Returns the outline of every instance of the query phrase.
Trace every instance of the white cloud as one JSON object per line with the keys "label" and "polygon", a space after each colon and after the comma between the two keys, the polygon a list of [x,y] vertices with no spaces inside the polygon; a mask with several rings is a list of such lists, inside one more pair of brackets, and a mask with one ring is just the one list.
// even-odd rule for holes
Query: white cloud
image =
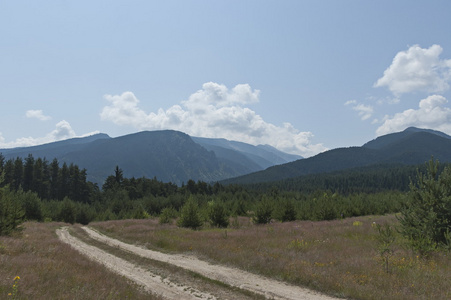
{"label": "white cloud", "polygon": [[369,105],[366,105],[359,103],[355,100],[350,100],[345,103],[346,106],[352,106],[352,109],[358,112],[358,114],[361,118],[361,120],[365,120],[369,119],[372,115],[374,111],[373,107]]}
{"label": "white cloud", "polygon": [[42,110],[30,110],[26,111],[26,117],[29,118],[35,118],[41,121],[46,121],[51,119],[51,117],[49,116],[44,115]]}
{"label": "white cloud", "polygon": [[119,125],[129,125],[141,130],[154,130],[171,129],[181,131],[193,136],[216,138],[223,138],[240,141],[252,144],[268,144],[287,152],[299,154],[307,157],[318,153],[327,150],[322,144],[311,144],[313,134],[309,132],[302,132],[287,123],[281,127],[265,122],[261,116],[246,106],[259,101],[259,90],[254,90],[247,84],[240,84],[229,90],[225,85],[209,82],[202,85],[202,89],[192,94],[186,101],[182,101],[179,105],[175,105],[166,110],[160,109],[156,112],[146,113],[139,106],[139,101],[132,92],[126,92],[121,95],[105,95],[104,98],[110,103],[100,112],[101,119],[111,121]]}
{"label": "white cloud", "polygon": [[451,109],[445,106],[448,101],[446,98],[440,95],[432,95],[420,101],[418,109],[408,109],[403,112],[395,114],[394,116],[386,116],[383,121],[383,124],[377,129],[376,133],[378,136],[390,133],[401,131],[408,127],[413,126],[415,127],[432,129],[444,132],[451,135]]}
{"label": "white cloud", "polygon": [[440,93],[449,89],[449,82],[451,79],[451,59],[445,60],[440,59],[439,57],[443,49],[438,45],[433,45],[429,48],[425,49],[415,44],[406,51],[398,52],[394,58],[391,65],[384,71],[384,75],[374,84],[374,87],[382,87],[386,86],[393,93],[398,96],[405,93],[419,91],[423,91],[433,93]]}
{"label": "white cloud", "polygon": [[100,132],[96,131],[81,136],[77,136],[68,121],[62,120],[55,125],[55,129],[50,132],[43,137],[36,137],[38,138],[31,137],[27,137],[19,138],[14,141],[10,142],[5,142],[5,139],[0,132],[0,148],[26,147],[44,144],[76,137],[82,137],[89,136]]}

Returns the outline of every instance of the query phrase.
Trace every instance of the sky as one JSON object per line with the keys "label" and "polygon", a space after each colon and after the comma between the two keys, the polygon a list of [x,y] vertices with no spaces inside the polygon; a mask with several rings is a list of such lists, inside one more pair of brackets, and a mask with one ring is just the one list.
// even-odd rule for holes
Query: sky
{"label": "sky", "polygon": [[358,1],[352,0],[272,1],[260,0],[100,1],[24,1],[0,0],[0,148],[29,146],[100,133],[115,137],[146,130],[178,130],[193,136],[228,139],[254,144],[268,144],[286,152],[309,157],[330,149],[362,145],[378,136],[401,131],[410,126],[439,130],[451,135],[451,1],[403,1]]}

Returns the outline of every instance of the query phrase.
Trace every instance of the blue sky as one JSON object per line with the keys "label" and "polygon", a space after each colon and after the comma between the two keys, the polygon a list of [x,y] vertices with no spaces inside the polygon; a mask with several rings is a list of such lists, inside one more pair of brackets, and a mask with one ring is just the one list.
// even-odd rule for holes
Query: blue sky
{"label": "blue sky", "polygon": [[361,145],[379,135],[400,131],[410,126],[435,129],[451,134],[451,37],[451,1],[445,1],[208,1],[12,1],[0,0],[0,148],[26,146],[102,132],[114,137],[144,130],[176,129],[194,136],[217,137],[257,144],[270,144],[282,150],[307,157],[328,149]]}

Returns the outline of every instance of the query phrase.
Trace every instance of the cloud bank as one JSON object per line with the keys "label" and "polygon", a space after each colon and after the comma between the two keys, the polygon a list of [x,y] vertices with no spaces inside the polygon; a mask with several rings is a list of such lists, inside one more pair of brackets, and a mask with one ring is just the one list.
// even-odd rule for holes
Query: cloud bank
{"label": "cloud bank", "polygon": [[430,93],[440,93],[449,89],[449,82],[451,79],[451,59],[444,60],[439,58],[443,50],[440,45],[433,45],[429,48],[425,49],[415,44],[406,51],[398,52],[394,58],[391,65],[385,70],[383,76],[377,80],[373,87],[387,87],[391,92],[397,96],[406,93],[418,91],[422,91]]}
{"label": "cloud bank", "polygon": [[451,109],[445,106],[448,101],[446,98],[440,95],[432,95],[420,101],[418,109],[409,109],[391,116],[385,116],[383,123],[376,131],[377,136],[401,131],[408,127],[413,126],[415,127],[432,129],[444,132],[451,135]]}
{"label": "cloud bank", "polygon": [[49,133],[42,137],[36,137],[38,138],[31,137],[27,137],[19,138],[14,141],[10,142],[6,142],[0,131],[0,148],[26,147],[44,144],[76,137],[83,137],[88,136],[99,133],[98,131],[92,132],[81,136],[77,136],[75,132],[72,128],[69,122],[62,120],[55,125],[55,129]]}
{"label": "cloud bank", "polygon": [[[448,102],[446,98],[442,94],[450,89],[451,77],[451,59],[441,59],[440,56],[443,50],[440,45],[433,45],[428,48],[422,48],[418,45],[414,45],[405,51],[401,51],[396,54],[391,64],[384,72],[383,76],[377,80],[373,87],[387,87],[394,97],[387,97],[376,102],[379,106],[386,104],[390,105],[399,103],[401,100],[401,96],[407,93],[424,92],[431,94],[428,97],[420,101],[417,109],[410,109],[391,115],[385,115],[381,121],[378,119],[373,119],[372,124],[382,124],[376,130],[376,135],[378,136],[401,131],[411,126],[436,130],[451,134],[451,109],[446,106]],[[374,110],[373,106],[362,104],[355,100],[345,102],[345,106],[350,106],[353,110],[357,111],[362,120],[366,120],[372,117]]]}
{"label": "cloud bank", "polygon": [[201,89],[189,96],[188,100],[183,101],[178,105],[174,105],[166,110],[160,109],[156,112],[147,113],[139,107],[139,99],[131,92],[125,92],[120,95],[105,95],[104,98],[110,103],[102,109],[100,116],[102,120],[109,121],[119,125],[129,125],[141,130],[156,130],[171,129],[181,131],[193,136],[213,138],[224,138],[254,144],[269,144],[283,151],[299,154],[306,157],[328,150],[321,144],[312,144],[311,140],[314,135],[310,132],[302,132],[295,128],[289,123],[278,126],[265,122],[261,116],[246,106],[259,102],[259,90],[254,90],[247,84],[240,84],[229,90],[225,85],[209,82],[204,84]]}

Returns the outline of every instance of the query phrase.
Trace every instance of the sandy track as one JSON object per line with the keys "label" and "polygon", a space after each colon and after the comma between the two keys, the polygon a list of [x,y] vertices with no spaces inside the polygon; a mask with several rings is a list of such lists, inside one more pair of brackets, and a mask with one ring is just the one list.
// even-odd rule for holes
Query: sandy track
{"label": "sandy track", "polygon": [[193,256],[181,255],[171,255],[147,249],[119,241],[106,236],[95,231],[88,227],[83,227],[90,237],[96,240],[146,258],[171,264],[199,274],[208,278],[216,280],[227,284],[231,286],[247,290],[264,296],[269,299],[312,300],[321,300],[336,299],[302,287],[290,285],[282,282],[270,279],[237,269],[208,263],[200,260]]}
{"label": "sandy track", "polygon": [[213,295],[201,292],[191,287],[174,283],[157,275],[156,275],[122,259],[108,253],[96,247],[89,245],[70,235],[67,228],[57,229],[57,234],[61,241],[65,242],[78,251],[92,259],[102,264],[112,271],[121,275],[144,287],[145,290],[169,299],[217,299]]}

